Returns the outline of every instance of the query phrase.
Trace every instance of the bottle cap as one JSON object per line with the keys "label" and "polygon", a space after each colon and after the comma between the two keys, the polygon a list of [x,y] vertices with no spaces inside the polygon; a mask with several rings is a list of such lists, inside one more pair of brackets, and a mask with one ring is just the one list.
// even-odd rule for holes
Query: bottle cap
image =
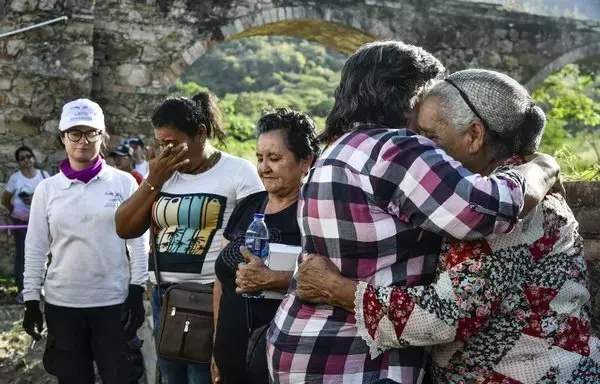
{"label": "bottle cap", "polygon": [[261,213],[255,213],[254,215],[254,219],[264,219],[265,215]]}

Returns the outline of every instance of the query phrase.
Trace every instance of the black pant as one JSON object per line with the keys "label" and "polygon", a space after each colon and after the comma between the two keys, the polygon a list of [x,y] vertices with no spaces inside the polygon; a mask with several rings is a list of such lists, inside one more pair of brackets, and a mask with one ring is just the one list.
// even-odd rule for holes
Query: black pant
{"label": "black pant", "polygon": [[47,372],[57,377],[60,384],[94,384],[94,369],[93,362],[95,361],[103,384],[123,384],[128,383],[129,366],[127,362],[125,333],[121,319],[122,311],[122,305],[90,308],[75,308],[61,307],[45,303],[45,314],[48,332],[48,338],[43,360],[44,366]]}
{"label": "black pant", "polygon": [[[23,290],[23,281],[25,248],[25,240],[27,229],[14,229],[15,249],[14,276],[19,293]],[[27,222],[12,218],[13,224],[16,225],[27,225]]]}

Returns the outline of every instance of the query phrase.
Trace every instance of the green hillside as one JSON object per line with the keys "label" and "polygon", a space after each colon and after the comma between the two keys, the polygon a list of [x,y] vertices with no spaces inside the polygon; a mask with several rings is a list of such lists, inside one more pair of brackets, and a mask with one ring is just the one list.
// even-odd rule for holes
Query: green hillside
{"label": "green hillside", "polygon": [[315,121],[319,129],[323,128],[324,120],[333,103],[333,92],[339,81],[339,75],[346,57],[319,44],[299,39],[284,37],[254,37],[222,44],[206,54],[189,68],[177,83],[174,92],[192,95],[203,89],[209,89],[220,98],[219,104],[221,108],[228,133],[227,151],[254,161],[254,124],[264,111],[269,111],[279,107],[287,107],[308,113]]}
{"label": "green hillside", "polygon": [[[308,113],[315,121],[319,129],[323,129],[325,117],[333,105],[333,93],[339,81],[339,75],[346,57],[319,44],[299,39],[275,36],[246,38],[220,45],[203,56],[186,71],[174,88],[174,92],[192,95],[203,89],[209,89],[218,96],[228,134],[226,150],[232,153],[254,161],[254,124],[263,112],[279,107],[288,107]],[[569,66],[548,78],[533,95],[548,114],[548,124],[542,145],[542,150],[559,156],[565,169],[577,177],[582,178],[581,170],[596,166],[600,159],[600,69],[596,61],[591,60],[578,66]],[[591,173],[598,176],[597,168]]]}

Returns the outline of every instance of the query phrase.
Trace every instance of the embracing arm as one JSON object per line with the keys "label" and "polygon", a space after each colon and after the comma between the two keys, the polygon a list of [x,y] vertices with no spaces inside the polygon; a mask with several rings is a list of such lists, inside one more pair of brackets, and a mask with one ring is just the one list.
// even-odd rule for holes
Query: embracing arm
{"label": "embracing arm", "polygon": [[553,157],[545,154],[535,154],[528,158],[528,162],[514,167],[522,173],[526,182],[526,195],[525,193],[523,208],[519,217],[523,218],[539,204],[558,180],[559,177],[560,167]]}
{"label": "embracing arm", "polygon": [[[450,244],[440,266],[441,271],[431,285],[408,287],[381,287],[343,277],[329,259],[318,255],[310,255],[300,264],[297,291],[298,298],[311,302],[318,302],[340,307],[354,313],[359,333],[369,346],[372,358],[389,349],[413,346],[438,345],[470,338],[489,318],[510,291],[511,284],[525,274],[529,251],[527,245],[517,248],[512,252],[492,253],[486,240],[470,242],[455,242]],[[311,292],[320,292],[320,296],[310,297]],[[320,276],[316,279],[309,276]]]}
{"label": "embracing arm", "polygon": [[445,236],[460,239],[478,239],[493,233],[498,234],[510,232],[520,217],[540,202],[543,197],[541,191],[547,192],[557,179],[559,168],[554,160],[546,156],[535,157],[531,162],[504,172],[495,173],[487,177],[472,173],[435,146],[430,140],[420,136],[405,136],[397,134],[385,143],[381,150],[378,161],[372,168],[371,176],[375,197],[380,205],[390,213],[409,221],[420,228]]}

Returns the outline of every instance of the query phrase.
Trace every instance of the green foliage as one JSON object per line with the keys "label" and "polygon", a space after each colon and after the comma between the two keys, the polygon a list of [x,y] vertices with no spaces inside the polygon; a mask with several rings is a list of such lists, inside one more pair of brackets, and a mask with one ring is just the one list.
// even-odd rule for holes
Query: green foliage
{"label": "green foliage", "polygon": [[[532,95],[536,101],[546,108],[548,122],[540,149],[545,152],[555,154],[563,167],[563,171],[568,172],[575,178],[590,177],[594,174],[597,164],[600,160],[600,77],[596,71],[584,71],[576,65],[568,65],[560,71],[548,77],[538,89]],[[569,148],[578,148],[577,154],[572,154]]]}
{"label": "green foliage", "polygon": [[15,280],[13,278],[5,277],[0,277],[0,303],[9,302],[13,301],[17,295],[17,289]]}
{"label": "green foliage", "polygon": [[220,45],[206,54],[189,68],[182,76],[182,83],[194,82],[207,87],[220,97],[232,93],[236,94],[244,92],[272,92],[280,95],[284,89],[298,91],[297,86],[303,86],[307,89],[318,87],[326,95],[331,95],[339,79],[339,73],[345,60],[343,55],[327,49],[319,44],[295,38],[271,36],[267,37],[259,36],[237,40]]}
{"label": "green foliage", "polygon": [[587,127],[594,127],[600,124],[600,105],[594,97],[600,96],[600,92],[596,87],[598,80],[594,74],[582,75],[578,67],[574,65],[567,65],[560,71],[550,76],[544,81],[542,86],[533,93],[533,97],[539,102],[550,106],[551,108],[547,114],[549,120],[559,120],[576,122]]}
{"label": "green foliage", "polygon": [[540,151],[551,154],[554,153],[564,146],[567,141],[572,136],[564,129],[568,122],[561,120],[548,120],[542,141]]}
{"label": "green foliage", "polygon": [[339,81],[340,72],[346,57],[329,50],[319,44],[303,40],[284,37],[253,37],[224,44],[208,53],[190,67],[173,88],[174,93],[192,96],[201,91],[209,89],[219,97],[219,106],[222,112],[228,136],[226,143],[226,150],[231,153],[251,160],[255,159],[255,138],[254,125],[263,113],[279,108],[286,107],[307,113],[313,118],[318,128],[323,129],[325,119],[333,104],[333,93]]}
{"label": "green foliage", "polygon": [[572,181],[600,181],[600,164],[595,164],[589,166],[582,164],[582,160],[580,156],[572,153],[569,146],[565,145],[555,153],[556,158],[562,165],[562,171],[566,179]]}

